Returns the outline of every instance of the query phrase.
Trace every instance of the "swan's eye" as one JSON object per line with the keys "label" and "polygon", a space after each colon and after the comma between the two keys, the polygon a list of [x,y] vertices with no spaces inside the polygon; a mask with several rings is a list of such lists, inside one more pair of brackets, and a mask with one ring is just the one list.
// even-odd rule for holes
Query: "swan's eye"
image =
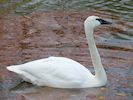
{"label": "swan's eye", "polygon": [[99,19],[95,19],[97,20],[102,24],[111,24],[111,23],[102,19],[98,18]]}

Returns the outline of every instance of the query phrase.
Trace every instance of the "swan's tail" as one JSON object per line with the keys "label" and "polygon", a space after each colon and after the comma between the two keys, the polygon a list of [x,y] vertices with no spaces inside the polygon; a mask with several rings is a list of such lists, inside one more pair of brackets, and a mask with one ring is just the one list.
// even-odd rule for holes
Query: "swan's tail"
{"label": "swan's tail", "polygon": [[11,66],[7,66],[7,70],[11,71],[15,73],[20,74],[22,73],[20,69],[19,70],[20,66],[21,65],[13,65]]}

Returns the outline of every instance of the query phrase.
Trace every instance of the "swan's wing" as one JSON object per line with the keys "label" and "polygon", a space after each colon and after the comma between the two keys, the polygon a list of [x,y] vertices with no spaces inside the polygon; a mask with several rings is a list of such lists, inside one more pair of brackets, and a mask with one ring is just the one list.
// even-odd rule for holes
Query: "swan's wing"
{"label": "swan's wing", "polygon": [[[39,85],[44,85],[58,87],[59,84],[61,88],[61,85],[65,86],[65,87],[74,85],[78,84],[77,85],[81,84],[85,81],[86,81],[89,76],[89,74],[91,74],[85,67],[80,64],[79,63],[67,58],[59,57],[48,57],[50,58],[42,59],[38,60],[27,63],[20,65],[19,70],[20,70],[25,73],[24,74],[23,76],[30,78],[31,75],[33,80],[30,81],[35,81],[33,82]],[[28,73],[29,75],[26,74]]]}

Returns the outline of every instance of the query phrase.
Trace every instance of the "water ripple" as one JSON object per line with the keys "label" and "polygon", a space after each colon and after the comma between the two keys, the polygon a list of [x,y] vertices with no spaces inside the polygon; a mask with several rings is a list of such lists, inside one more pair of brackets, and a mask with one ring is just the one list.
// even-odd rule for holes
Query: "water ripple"
{"label": "water ripple", "polygon": [[[132,34],[133,32],[132,30],[133,26],[132,21],[133,23],[133,18],[132,20],[133,14],[133,4],[132,0],[21,0],[17,1],[17,0],[5,1],[1,0],[3,1],[0,1],[0,14],[2,11],[2,13],[4,12],[16,14],[27,14],[36,11],[44,11],[42,12],[49,11],[58,11],[56,10],[60,11],[64,10],[68,11],[75,10],[77,11],[82,10],[87,10],[91,11],[92,10],[101,11],[105,12],[102,14],[112,16],[112,18],[115,18],[120,21],[124,20],[128,22],[129,23],[125,24],[121,23],[124,25],[127,25],[123,27],[125,27],[129,26],[126,33],[128,33]],[[123,36],[122,34],[121,36]]]}

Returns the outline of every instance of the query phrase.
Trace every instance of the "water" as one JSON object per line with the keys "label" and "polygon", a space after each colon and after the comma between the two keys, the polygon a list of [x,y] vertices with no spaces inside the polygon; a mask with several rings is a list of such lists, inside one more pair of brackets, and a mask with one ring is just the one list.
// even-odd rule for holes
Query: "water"
{"label": "water", "polygon": [[[116,20],[116,24],[118,22],[119,24],[114,25],[114,28],[118,30],[120,30],[116,32],[116,30],[114,35],[114,31],[112,31],[110,37],[129,40],[133,40],[133,21],[132,16],[133,18],[133,11],[132,13],[133,8],[133,4],[132,0],[1,0],[0,3],[0,13],[16,14],[22,15],[32,13],[30,12],[40,11],[44,12],[55,11],[79,11],[83,10],[90,11],[94,10],[102,12],[104,12],[105,15],[112,16],[113,20]],[[124,23],[126,24],[123,24]]]}
{"label": "water", "polygon": [[132,0],[1,0],[0,3],[1,3],[0,6],[1,7],[0,12],[17,13],[22,14],[29,13],[33,11],[45,11],[62,10],[77,10],[94,9],[104,11],[113,15],[120,16],[128,21],[133,21],[132,16],[133,18],[133,11],[132,13],[133,8],[133,4]]}
{"label": "water", "polygon": [[[133,48],[133,14],[132,12],[133,8],[133,4],[132,0],[0,0],[0,58],[0,89],[3,91],[0,91],[0,100],[5,100],[9,99],[14,100],[21,100],[20,96],[15,93],[15,94],[8,89],[18,86],[14,90],[18,93],[25,92],[23,96],[31,100],[42,100],[39,98],[44,98],[47,100],[53,100],[51,99],[60,100],[73,100],[104,99],[119,100],[123,99],[125,100],[129,100],[133,97],[132,90],[133,85],[132,82]],[[88,53],[88,47],[84,33],[83,26],[83,22],[86,17],[91,14],[95,14],[113,22],[113,24],[106,27],[97,28],[95,36],[101,37],[105,41],[98,41],[98,37],[96,43],[101,55],[103,65],[105,66],[108,77],[108,83],[106,87],[96,88],[81,90],[72,90],[54,89],[46,87],[42,88],[38,88],[24,82],[18,85],[22,80],[15,74],[11,73],[4,68],[8,65],[21,64],[25,62],[50,56],[63,56],[71,58],[81,63],[86,66],[92,66],[90,55]],[[46,12],[44,13],[37,13],[39,12]],[[28,14],[33,13],[30,15]],[[103,33],[105,34],[98,34]]]}

